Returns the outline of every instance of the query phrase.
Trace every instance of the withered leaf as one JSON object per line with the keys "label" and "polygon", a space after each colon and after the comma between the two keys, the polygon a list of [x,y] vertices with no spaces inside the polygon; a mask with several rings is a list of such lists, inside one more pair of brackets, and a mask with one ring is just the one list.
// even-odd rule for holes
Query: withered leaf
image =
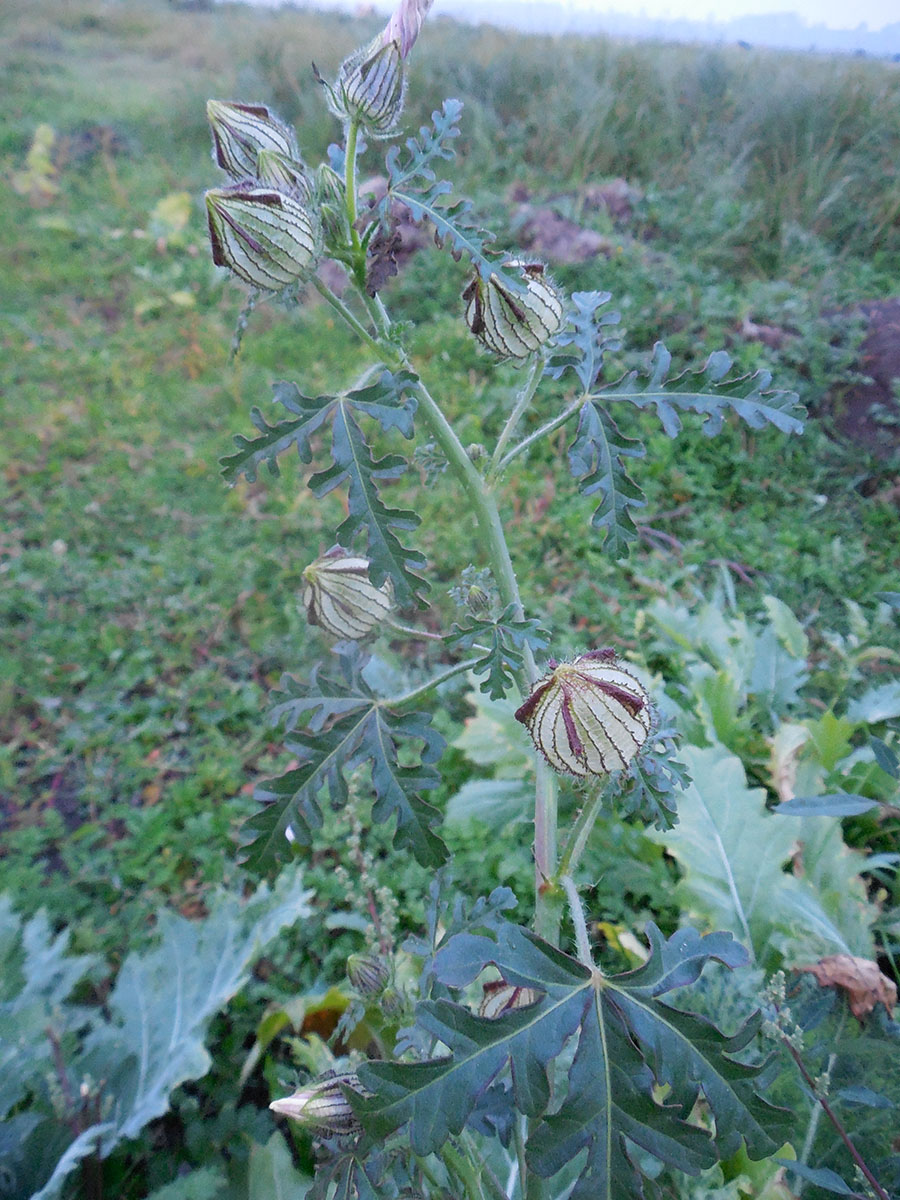
{"label": "withered leaf", "polygon": [[861,1022],[879,1003],[883,1003],[890,1017],[897,1002],[897,986],[881,972],[876,962],[867,959],[844,954],[823,957],[815,964],[797,967],[798,971],[812,973],[820,985],[843,988],[847,993],[851,1011]]}

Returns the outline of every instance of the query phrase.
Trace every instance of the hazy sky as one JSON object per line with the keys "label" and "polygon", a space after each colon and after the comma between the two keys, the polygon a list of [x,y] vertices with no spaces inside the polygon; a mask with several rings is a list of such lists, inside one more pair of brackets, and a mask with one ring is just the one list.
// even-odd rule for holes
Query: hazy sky
{"label": "hazy sky", "polygon": [[749,14],[766,14],[792,11],[811,24],[822,23],[834,28],[852,29],[863,23],[873,30],[884,27],[888,23],[900,21],[900,0],[819,0],[717,0],[713,3],[709,0],[567,0],[575,7],[599,11],[603,9],[637,14],[643,11],[650,18],[687,18],[715,21],[722,21]]}

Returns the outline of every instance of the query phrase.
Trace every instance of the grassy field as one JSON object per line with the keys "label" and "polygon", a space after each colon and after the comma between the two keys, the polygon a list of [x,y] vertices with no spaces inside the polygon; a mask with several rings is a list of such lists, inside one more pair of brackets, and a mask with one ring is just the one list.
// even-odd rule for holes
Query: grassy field
{"label": "grassy field", "polygon": [[[311,392],[351,379],[366,359],[318,303],[295,314],[260,306],[236,362],[227,350],[243,296],[209,262],[201,192],[216,182],[204,112],[207,96],[264,101],[297,125],[303,155],[315,162],[336,134],[308,67],[313,59],[325,76],[374,27],[345,17],[225,6],[204,14],[147,0],[7,0],[0,15],[0,176],[6,231],[0,242],[0,387],[4,427],[0,459],[0,877],[23,915],[45,906],[55,924],[69,923],[77,951],[100,951],[113,962],[147,939],[160,904],[200,916],[211,884],[244,885],[234,854],[237,823],[253,809],[252,789],[281,757],[263,717],[268,689],[322,652],[296,606],[303,566],[329,543],[340,501],[316,505],[295,469],[228,490],[216,468],[253,404],[266,405],[272,380],[295,376]],[[746,612],[772,593],[793,609],[808,632],[824,707],[838,688],[889,679],[900,638],[875,593],[897,589],[898,412],[882,412],[883,453],[834,433],[843,389],[855,380],[863,328],[853,306],[896,294],[900,272],[900,75],[896,64],[739,50],[522,37],[435,21],[415,53],[408,122],[417,126],[449,94],[466,102],[456,177],[504,244],[515,245],[510,189],[516,185],[607,238],[608,255],[555,269],[565,286],[610,289],[628,335],[609,376],[646,363],[654,340],[664,340],[681,366],[697,366],[724,344],[742,369],[772,368],[779,386],[797,390],[813,417],[802,440],[730,428],[716,440],[649,432],[648,457],[634,469],[649,498],[642,541],[624,569],[604,556],[564,470],[564,438],[504,483],[513,547],[522,553],[525,593],[566,646],[607,640],[632,648],[655,597],[696,601],[729,577]],[[398,315],[431,317],[416,339],[416,360],[472,443],[496,433],[504,417],[459,317],[464,268],[427,248],[391,286],[386,299]],[[454,494],[443,480],[429,496],[421,547],[440,564],[433,624],[452,615],[445,592],[470,557],[446,519]],[[635,198],[620,217],[584,207],[587,187],[622,177]],[[425,880],[410,867],[407,916],[418,917]],[[309,986],[327,975],[325,950],[303,968]],[[449,795],[468,769],[454,750],[446,786]],[[528,877],[527,852],[519,848],[503,869]],[[445,718],[452,737],[466,712],[460,700]],[[380,148],[371,146],[365,167],[378,173]],[[478,867],[475,842],[459,846]]]}

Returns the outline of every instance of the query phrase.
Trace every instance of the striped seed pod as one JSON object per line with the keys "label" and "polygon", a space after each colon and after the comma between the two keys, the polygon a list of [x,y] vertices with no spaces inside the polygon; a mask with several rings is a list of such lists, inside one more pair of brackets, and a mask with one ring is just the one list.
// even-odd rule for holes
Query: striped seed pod
{"label": "striped seed pod", "polygon": [[544,993],[532,988],[513,985],[502,979],[483,984],[483,997],[479,1009],[479,1016],[490,1019],[496,1019],[516,1009],[526,1007],[537,1002]]}
{"label": "striped seed pod", "polygon": [[390,976],[389,968],[384,958],[371,954],[358,953],[349,955],[346,965],[347,976],[351,984],[361,995],[372,996],[381,993],[387,984]]}
{"label": "striped seed pod", "polygon": [[495,273],[486,283],[477,273],[462,294],[466,305],[466,320],[470,329],[486,348],[501,358],[524,359],[557,332],[562,322],[563,306],[559,292],[546,275],[543,264],[512,261],[506,264],[506,270],[520,274],[525,285],[523,290],[515,292],[504,286]]}
{"label": "striped seed pod", "polygon": [[625,668],[612,649],[588,652],[569,663],[558,664],[540,683],[514,715],[528,730],[536,747],[556,770],[577,776],[602,775],[626,767],[647,741],[651,730],[650,699],[642,684]]}
{"label": "striped seed pod", "polygon": [[396,129],[403,108],[406,86],[404,67],[398,41],[383,42],[377,37],[374,41],[354,52],[341,65],[334,88],[328,88],[329,106],[340,120],[357,120],[371,136],[378,138],[390,136]]}
{"label": "striped seed pod", "polygon": [[302,599],[308,620],[339,640],[361,640],[382,622],[393,606],[393,588],[389,578],[378,588],[369,578],[369,560],[347,554],[337,546],[306,567],[303,573],[304,583]]}
{"label": "striped seed pod", "polygon": [[362,1087],[355,1072],[331,1073],[290,1096],[270,1102],[269,1108],[276,1113],[284,1115],[306,1127],[313,1133],[323,1137],[355,1134],[360,1131],[361,1127],[343,1090],[344,1086],[363,1095],[370,1095]]}
{"label": "striped seed pod", "polygon": [[302,162],[291,158],[274,149],[263,149],[258,152],[255,176],[260,184],[291,195],[305,204],[312,198],[312,181]]}
{"label": "striped seed pod", "polygon": [[291,195],[247,181],[229,188],[211,190],[205,193],[213,260],[217,265],[229,268],[240,278],[254,287],[268,291],[277,291],[311,273],[318,258],[320,235],[317,224],[307,209]]}
{"label": "striped seed pod", "polygon": [[274,150],[288,159],[300,161],[293,131],[272,115],[266,106],[209,100],[207,104],[207,116],[213,137],[213,156],[218,165],[235,180],[243,180],[256,174],[258,153],[263,150]]}

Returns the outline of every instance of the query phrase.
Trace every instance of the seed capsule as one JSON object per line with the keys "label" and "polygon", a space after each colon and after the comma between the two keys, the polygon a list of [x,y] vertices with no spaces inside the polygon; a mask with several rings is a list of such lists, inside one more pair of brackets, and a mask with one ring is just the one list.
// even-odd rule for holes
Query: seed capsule
{"label": "seed capsule", "polygon": [[561,296],[546,276],[543,264],[512,261],[505,265],[507,269],[522,276],[525,286],[522,291],[515,292],[506,287],[495,274],[486,282],[477,274],[462,293],[466,304],[466,320],[472,333],[491,351],[499,357],[524,359],[558,331],[562,322],[563,310]]}
{"label": "seed capsule", "polygon": [[541,992],[533,988],[512,985],[503,980],[497,980],[483,984],[483,996],[479,1011],[480,1016],[491,1019],[496,1019],[511,1011],[536,1003],[542,996]]}
{"label": "seed capsule", "polygon": [[299,279],[307,277],[315,267],[319,245],[319,232],[309,211],[294,197],[273,189],[260,187],[250,181],[224,189],[214,189],[206,193],[209,231],[215,265],[227,267],[251,286],[269,291],[277,291]]}
{"label": "seed capsule", "polygon": [[393,605],[393,588],[389,578],[378,588],[369,579],[369,560],[348,555],[338,546],[308,566],[303,571],[304,584],[302,600],[310,623],[318,625],[337,639],[360,640],[370,633],[387,615]]}
{"label": "seed capsule", "polygon": [[353,986],[360,994],[369,996],[376,995],[382,992],[388,982],[390,973],[387,964],[383,958],[372,954],[360,954],[351,954],[347,960],[346,967],[348,979]]}
{"label": "seed capsule", "polygon": [[514,716],[527,727],[536,747],[556,770],[577,776],[602,775],[626,767],[646,742],[651,730],[650,698],[643,686],[619,661],[613,650],[587,652],[572,662],[558,665],[541,681]]}
{"label": "seed capsule", "polygon": [[272,115],[266,106],[226,102],[211,100],[207,102],[207,115],[213,138],[213,152],[216,163],[237,181],[256,176],[258,153],[264,150],[274,151],[290,159],[299,159],[293,131]]}
{"label": "seed capsule", "polygon": [[358,120],[370,135],[377,137],[388,137],[396,128],[404,103],[406,83],[399,42],[394,40],[383,42],[380,37],[349,56],[340,67],[335,87],[328,89],[330,108],[341,120]]}
{"label": "seed capsule", "polygon": [[342,1089],[342,1085],[364,1095],[370,1094],[363,1089],[354,1071],[326,1076],[290,1096],[270,1102],[269,1108],[275,1112],[288,1117],[321,1136],[349,1135],[360,1131],[361,1127]]}

